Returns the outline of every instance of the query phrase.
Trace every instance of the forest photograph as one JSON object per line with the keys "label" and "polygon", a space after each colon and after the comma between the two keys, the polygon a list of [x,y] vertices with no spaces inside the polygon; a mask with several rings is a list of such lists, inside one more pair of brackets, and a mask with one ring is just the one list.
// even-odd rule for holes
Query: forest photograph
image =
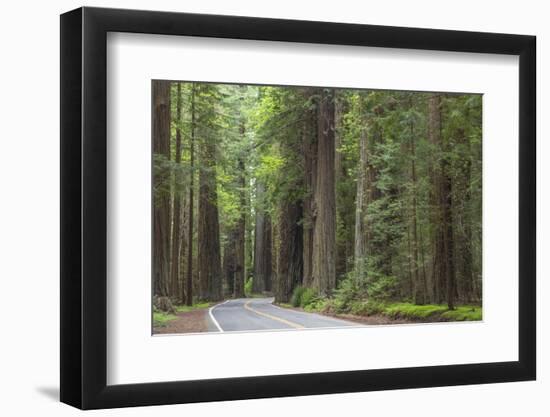
{"label": "forest photograph", "polygon": [[183,81],[152,80],[152,334],[178,334],[208,332],[267,331],[399,324],[482,321],[482,94],[355,89],[347,88],[230,84]]}

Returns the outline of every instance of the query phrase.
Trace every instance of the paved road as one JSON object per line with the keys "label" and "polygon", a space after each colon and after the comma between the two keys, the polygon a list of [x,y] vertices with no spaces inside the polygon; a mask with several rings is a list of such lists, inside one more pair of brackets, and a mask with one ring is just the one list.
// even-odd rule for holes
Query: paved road
{"label": "paved road", "polygon": [[320,328],[354,326],[359,324],[317,314],[298,311],[279,307],[272,304],[274,300],[273,298],[253,298],[251,299],[240,299],[230,300],[212,307],[209,312],[210,326],[211,330],[217,330],[222,332],[235,331],[243,331],[266,330],[289,329]]}

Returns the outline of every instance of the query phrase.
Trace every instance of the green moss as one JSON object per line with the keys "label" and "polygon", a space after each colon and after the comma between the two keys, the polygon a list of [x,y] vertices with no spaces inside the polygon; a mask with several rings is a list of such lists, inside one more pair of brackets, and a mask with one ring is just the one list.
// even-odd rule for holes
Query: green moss
{"label": "green moss", "polygon": [[187,312],[210,307],[213,303],[205,302],[201,302],[199,303],[193,304],[192,306],[182,305],[178,305],[175,307],[177,312],[179,313],[183,312]]}
{"label": "green moss", "polygon": [[482,308],[477,306],[460,306],[453,310],[449,310],[441,314],[442,317],[450,321],[478,321],[482,320]]}
{"label": "green moss", "polygon": [[410,303],[394,303],[387,305],[384,309],[383,314],[393,318],[402,318],[414,320],[431,319],[435,320],[440,319],[444,321],[472,321],[481,320],[482,316],[482,311],[481,307],[475,306],[458,306],[453,310],[449,310],[447,305],[436,305],[432,304],[422,305],[417,305]]}
{"label": "green moss", "polygon": [[448,307],[441,305],[434,305],[430,304],[426,305],[417,305],[410,303],[394,303],[386,306],[384,310],[384,314],[394,318],[421,319],[425,319],[436,314],[440,314],[446,311]]}
{"label": "green moss", "polygon": [[160,312],[153,312],[153,326],[156,327],[165,327],[168,322],[177,318],[178,317],[172,314]]}
{"label": "green moss", "polygon": [[289,303],[281,303],[280,307],[301,307],[308,312],[313,312],[335,314],[350,314],[361,316],[383,315],[393,319],[404,319],[419,322],[458,321],[477,321],[482,320],[482,310],[481,306],[464,305],[458,306],[453,310],[449,310],[447,304],[434,304],[418,305],[406,302],[390,303],[370,299],[366,301],[362,300],[350,300],[345,303],[339,298],[321,298],[311,289],[303,287],[296,287]]}

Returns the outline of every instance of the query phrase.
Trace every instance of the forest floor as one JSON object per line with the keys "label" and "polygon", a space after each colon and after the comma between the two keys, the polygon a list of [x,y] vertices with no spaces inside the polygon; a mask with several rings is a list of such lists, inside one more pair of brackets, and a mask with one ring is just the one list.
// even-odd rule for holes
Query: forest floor
{"label": "forest floor", "polygon": [[[315,311],[319,314],[339,319],[347,320],[349,321],[366,325],[380,325],[399,324],[403,324],[414,323],[415,321],[410,319],[402,318],[393,318],[380,314],[370,315],[368,316],[364,315],[360,315],[345,313],[338,313],[319,311]],[[306,312],[305,308],[298,307],[294,307],[288,304],[282,304],[281,307],[295,310],[300,311]]]}
{"label": "forest floor", "polygon": [[294,309],[299,311],[312,312],[332,317],[370,325],[404,324],[409,323],[424,323],[445,322],[468,321],[478,321],[482,320],[482,310],[481,306],[471,305],[464,305],[456,306],[454,310],[449,310],[446,305],[436,305],[432,304],[418,305],[411,303],[392,303],[388,304],[356,302],[350,312],[341,311],[335,310],[334,305],[330,301],[324,303],[319,307],[314,303],[305,306],[295,307],[289,304],[283,304],[282,307]]}
{"label": "forest floor", "polygon": [[154,312],[153,317],[153,334],[166,334],[193,333],[208,332],[214,330],[208,318],[208,313],[211,303],[201,303],[191,307],[185,306],[177,306],[175,314],[160,312]]}

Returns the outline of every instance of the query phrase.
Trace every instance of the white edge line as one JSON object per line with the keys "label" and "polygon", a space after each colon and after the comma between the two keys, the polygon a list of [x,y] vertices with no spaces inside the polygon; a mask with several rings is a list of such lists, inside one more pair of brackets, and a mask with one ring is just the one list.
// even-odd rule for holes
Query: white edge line
{"label": "white edge line", "polygon": [[211,307],[210,306],[209,313],[210,318],[215,325],[219,331],[219,332],[223,333],[224,331],[221,327],[217,320],[215,318],[213,314],[213,310],[217,307],[228,302],[230,300],[227,300],[222,303],[217,304]]}

